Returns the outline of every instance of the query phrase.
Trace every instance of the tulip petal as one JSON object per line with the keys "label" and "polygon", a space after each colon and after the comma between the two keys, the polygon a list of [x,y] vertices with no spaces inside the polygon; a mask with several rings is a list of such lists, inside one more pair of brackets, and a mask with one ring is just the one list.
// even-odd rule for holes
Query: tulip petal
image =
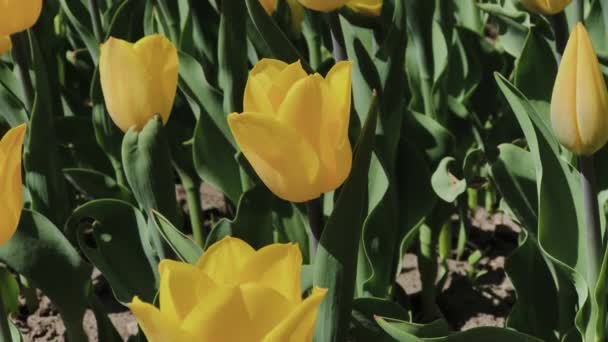
{"label": "tulip petal", "polygon": [[351,109],[352,62],[339,62],[331,69],[326,78],[324,86],[324,106],[321,129],[321,157],[323,168],[322,192],[326,192],[333,191],[343,183],[350,173],[352,165],[352,148],[348,136],[348,131]]}
{"label": "tulip petal", "polygon": [[370,16],[379,16],[381,13],[383,2],[383,0],[351,0],[345,5],[350,8],[354,11],[363,15]]}
{"label": "tulip petal", "polygon": [[320,131],[323,107],[323,99],[321,85],[324,81],[318,73],[300,80],[291,87],[279,109],[278,118],[280,121],[290,126],[309,142],[310,145],[314,147],[316,151],[320,151]]}
{"label": "tulip petal", "polygon": [[263,59],[257,63],[251,72],[246,87],[244,97],[244,112],[256,112],[268,114],[272,114],[277,112],[285,96],[294,83],[307,76],[299,61],[288,65],[281,61],[270,59]]}
{"label": "tulip petal", "polygon": [[241,290],[243,294],[244,301],[247,311],[255,329],[255,336],[264,336],[276,327],[300,302],[291,302],[279,293],[270,288],[251,283],[241,286]]}
{"label": "tulip petal", "polygon": [[312,341],[312,337],[317,316],[319,306],[328,291],[324,289],[315,288],[310,296],[307,298],[276,327],[261,341],[264,342],[295,342]]}
{"label": "tulip petal", "polygon": [[22,159],[22,148],[27,126],[23,124],[8,131],[0,141],[0,241],[0,245],[4,244],[12,237],[16,230],[19,222],[23,205],[22,175],[21,171]]}
{"label": "tulip petal", "polygon": [[260,3],[268,15],[271,16],[275,10],[276,6],[276,0],[260,0]]}
{"label": "tulip petal", "polygon": [[350,0],[298,0],[303,6],[317,11],[324,12],[331,12],[336,10],[344,6]]}
{"label": "tulip petal", "polygon": [[577,72],[576,89],[577,123],[582,149],[581,154],[590,155],[594,153],[606,144],[608,137],[608,113],[605,112],[608,107],[608,92],[600,69],[598,60],[587,32],[582,24],[576,26],[578,41]]}
{"label": "tulip petal", "polygon": [[173,318],[177,321],[183,320],[191,311],[197,302],[196,300],[199,294],[207,292],[215,288],[216,284],[198,268],[192,265],[186,263],[169,260],[163,260],[159,263],[160,283],[160,304],[161,312],[165,315]]}
{"label": "tulip petal", "polygon": [[6,36],[26,30],[34,26],[40,16],[42,8],[42,0],[4,0],[0,2],[0,35]]}
{"label": "tulip petal", "polygon": [[147,84],[149,89],[148,98],[151,115],[159,114],[165,124],[167,122],[172,109],[177,90],[178,76],[178,55],[176,47],[166,38],[161,35],[151,35],[143,38],[134,44],[133,48],[143,66]]}
{"label": "tulip petal", "polygon": [[296,303],[301,301],[301,280],[302,256],[299,247],[295,244],[271,244],[257,251],[248,261],[241,271],[240,276],[240,283],[253,283],[270,288],[275,290],[288,300]]}
{"label": "tulip petal", "polygon": [[197,341],[179,328],[178,323],[171,318],[164,315],[154,306],[143,302],[136,296],[128,306],[131,311],[137,320],[140,326],[147,338],[149,342],[173,342],[175,341],[192,342]]}
{"label": "tulip petal", "polygon": [[6,36],[0,35],[0,55],[2,55],[5,53],[6,53],[11,50],[12,46],[12,43],[9,36]]}
{"label": "tulip petal", "polygon": [[271,191],[279,197],[292,202],[303,202],[319,197],[321,193],[318,188],[317,183],[320,165],[317,153],[311,144],[307,141],[293,128],[263,114],[247,112],[242,114],[230,113],[228,120],[232,133],[245,156],[262,180]]}
{"label": "tulip petal", "polygon": [[123,40],[110,38],[106,43],[102,44],[99,64],[101,84],[107,109],[114,122],[123,132],[127,132],[132,126],[137,130],[141,130],[153,115],[148,102],[148,84],[144,67],[133,49],[133,45]]}
{"label": "tulip petal", "polygon": [[242,268],[254,254],[255,250],[245,242],[239,239],[231,237],[227,237],[212,245],[202,256],[198,261],[196,266],[205,274],[219,285],[237,285],[238,281],[238,273]]}
{"label": "tulip petal", "polygon": [[231,342],[254,341],[259,340],[260,336],[256,336],[256,330],[251,320],[240,287],[218,287],[199,299],[198,305],[191,312],[182,324],[182,329],[196,337],[197,341],[214,341]]}
{"label": "tulip petal", "polygon": [[576,116],[577,116],[576,100],[577,92],[577,61],[578,57],[577,53],[579,41],[578,37],[580,33],[578,29],[575,29],[569,39],[560,64],[552,95],[551,106],[551,121],[553,130],[563,146],[576,153],[580,152],[581,148],[581,143]]}

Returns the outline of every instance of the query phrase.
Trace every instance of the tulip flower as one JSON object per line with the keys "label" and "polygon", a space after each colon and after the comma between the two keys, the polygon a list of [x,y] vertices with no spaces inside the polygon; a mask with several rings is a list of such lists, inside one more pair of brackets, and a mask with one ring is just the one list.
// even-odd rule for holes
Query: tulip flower
{"label": "tulip flower", "polygon": [[11,50],[12,46],[12,44],[9,36],[4,36],[0,35],[0,55],[2,55],[6,53]]}
{"label": "tulip flower", "polygon": [[20,218],[23,205],[23,197],[21,167],[22,161],[22,150],[23,142],[27,126],[23,124],[8,131],[0,141],[0,241],[0,245],[5,244],[14,234],[17,228]]}
{"label": "tulip flower", "polygon": [[344,6],[348,7],[355,12],[368,16],[379,16],[381,12],[383,0],[298,0],[303,6],[313,10],[324,12],[329,12],[334,11]]}
{"label": "tulip flower", "polygon": [[[293,32],[299,33],[300,31],[301,24],[304,19],[304,10],[302,6],[297,0],[287,0],[288,5],[291,13],[291,20],[292,28]],[[276,10],[277,0],[260,0],[260,2],[263,7],[268,15],[271,17]]]}
{"label": "tulip flower", "polygon": [[536,13],[548,15],[553,15],[558,13],[564,10],[573,0],[520,0],[524,7],[530,11]]}
{"label": "tulip flower", "polygon": [[551,106],[551,120],[553,129],[560,143],[577,155],[591,155],[604,146],[608,139],[608,95],[606,87],[592,43],[584,26],[579,22],[571,34],[562,58],[553,90]]}
{"label": "tulip flower", "polygon": [[9,35],[29,29],[35,24],[40,16],[42,8],[42,0],[2,0],[0,3],[0,35]]}
{"label": "tulip flower", "polygon": [[279,197],[292,202],[302,202],[317,198],[323,193],[332,191],[342,184],[350,172],[352,164],[352,151],[348,136],[348,130],[351,105],[351,78],[352,66],[351,62],[341,62],[335,65],[324,78],[318,74],[307,75],[299,62],[288,65],[278,60],[264,59],[259,62],[250,73],[244,95],[244,113],[240,114],[233,113],[228,116],[229,125],[239,147],[256,172],[269,189]]}
{"label": "tulip flower", "polygon": [[107,109],[116,125],[126,133],[132,126],[137,130],[141,130],[149,120],[159,114],[164,124],[168,121],[173,105],[177,90],[178,72],[178,53],[174,45],[167,39],[160,35],[152,35],[143,38],[134,44],[115,38],[111,38],[101,46],[101,51],[99,67],[101,83]]}
{"label": "tulip flower", "polygon": [[298,246],[293,244],[273,244],[256,251],[244,241],[235,238],[227,237],[209,248],[195,265],[165,259],[159,264],[160,280],[159,302],[160,309],[135,297],[129,307],[150,342],[182,341],[211,341],[234,342],[252,341],[271,342],[296,341],[311,341],[319,306],[327,290],[315,288],[306,299],[302,300],[300,280],[302,264],[302,257]]}

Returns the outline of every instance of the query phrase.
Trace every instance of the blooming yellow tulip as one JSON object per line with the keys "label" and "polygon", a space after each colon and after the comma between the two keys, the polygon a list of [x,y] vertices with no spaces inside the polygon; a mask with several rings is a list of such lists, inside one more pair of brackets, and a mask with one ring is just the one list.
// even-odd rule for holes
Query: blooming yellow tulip
{"label": "blooming yellow tulip", "polygon": [[0,55],[2,55],[5,53],[6,53],[11,50],[12,46],[12,44],[9,36],[4,36],[0,35]]}
{"label": "blooming yellow tulip", "polygon": [[9,35],[29,29],[35,24],[40,16],[42,8],[42,0],[2,0],[0,3],[0,35]]}
{"label": "blooming yellow tulip", "polygon": [[351,62],[340,62],[332,68],[325,79],[318,74],[307,75],[299,61],[290,65],[277,60],[265,59],[259,62],[250,73],[244,95],[244,113],[240,114],[233,113],[228,116],[228,122],[238,145],[261,179],[277,196],[292,202],[302,202],[317,198],[323,193],[334,190],[344,182],[350,172],[352,164],[352,151],[348,136],[348,130],[351,105],[351,78],[352,66]]}
{"label": "blooming yellow tulip", "polygon": [[326,290],[316,288],[306,299],[302,300],[300,282],[302,263],[302,257],[298,246],[291,244],[273,244],[256,251],[246,243],[236,238],[227,237],[209,248],[195,265],[167,260],[160,262],[159,271],[161,276],[159,297],[160,309],[141,301],[136,296],[129,306],[150,342],[238,342],[249,341],[272,342],[311,342],[319,305],[325,296]]}
{"label": "blooming yellow tulip", "polygon": [[134,44],[119,39],[111,38],[101,46],[100,67],[100,79],[107,109],[116,125],[125,132],[132,127],[140,131],[152,117],[159,114],[164,124],[168,121],[173,105],[177,90],[178,72],[178,56],[176,47],[167,39],[160,35],[152,35],[143,38]]}
{"label": "blooming yellow tulip", "polygon": [[379,16],[381,12],[383,0],[298,0],[303,6],[317,11],[330,12],[338,9],[344,6],[348,7],[352,10],[363,15],[370,16]]}
{"label": "blooming yellow tulip", "polygon": [[572,32],[563,55],[553,90],[551,106],[551,120],[553,129],[561,144],[578,155],[591,155],[604,146],[608,139],[608,93],[606,87],[592,43],[584,26],[580,22]]}
{"label": "blooming yellow tulip", "polygon": [[[288,5],[291,13],[292,30],[298,34],[300,31],[301,24],[304,19],[305,12],[301,4],[296,0],[287,0]],[[277,0],[260,0],[260,2],[263,7],[268,15],[271,16],[275,12],[277,4]]]}
{"label": "blooming yellow tulip", "polygon": [[571,0],[521,0],[521,2],[528,10],[532,12],[537,13],[548,15],[553,15],[562,11],[573,1]]}
{"label": "blooming yellow tulip", "polygon": [[19,222],[23,206],[22,179],[21,170],[23,142],[27,126],[23,124],[8,131],[0,141],[0,241],[0,245],[4,244],[12,237],[16,230]]}

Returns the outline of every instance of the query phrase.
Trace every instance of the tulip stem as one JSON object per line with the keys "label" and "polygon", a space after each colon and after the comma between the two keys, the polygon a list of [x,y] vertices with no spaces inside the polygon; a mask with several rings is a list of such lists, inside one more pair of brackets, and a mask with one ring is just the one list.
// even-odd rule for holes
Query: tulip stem
{"label": "tulip stem", "polygon": [[316,250],[318,245],[321,240],[323,229],[323,215],[321,198],[317,198],[306,202],[307,212],[311,231],[314,250]]}
{"label": "tulip stem", "polygon": [[11,35],[11,39],[13,47],[12,52],[14,61],[16,64],[16,69],[21,86],[24,98],[23,99],[26,110],[31,113],[34,101],[34,92],[33,83],[29,71],[29,49],[29,38],[27,30]]}
{"label": "tulip stem", "polygon": [[97,0],[89,0],[88,5],[89,3],[88,8],[92,23],[94,34],[98,42],[102,42],[103,38],[103,34],[100,16],[99,13],[99,8]]}
{"label": "tulip stem", "polygon": [[2,290],[1,292],[0,290],[0,342],[12,342],[12,338],[10,328],[8,321],[8,317],[4,303]]}
{"label": "tulip stem", "polygon": [[577,22],[584,23],[584,2],[587,0],[576,0],[576,6]]}
{"label": "tulip stem", "polygon": [[598,202],[596,180],[593,156],[580,156],[579,161],[583,199],[585,224],[586,228],[588,258],[588,274],[589,286],[593,289],[597,281],[600,270],[603,257],[603,247],[599,216],[599,206]]}
{"label": "tulip stem", "polygon": [[180,172],[180,176],[186,195],[186,199],[188,207],[188,212],[191,224],[194,240],[201,248],[204,248],[206,237],[206,231],[203,224],[203,215],[200,191],[201,182],[184,172]]}
{"label": "tulip stem", "polygon": [[344,37],[341,25],[339,16],[337,12],[332,12],[328,14],[329,18],[329,24],[331,29],[332,43],[333,47],[333,51],[335,62],[343,61],[347,59],[346,48],[345,49]]}

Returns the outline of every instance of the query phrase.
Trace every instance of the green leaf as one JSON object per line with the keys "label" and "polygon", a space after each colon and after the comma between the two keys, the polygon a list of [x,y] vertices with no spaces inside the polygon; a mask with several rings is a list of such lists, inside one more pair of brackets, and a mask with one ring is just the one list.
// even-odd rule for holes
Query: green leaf
{"label": "green leaf", "polygon": [[182,233],[167,219],[158,212],[153,209],[151,217],[164,240],[166,241],[181,261],[191,264],[196,264],[203,252],[203,250],[191,239]]}
{"label": "green leaf", "polygon": [[67,229],[76,239],[80,248],[87,257],[104,275],[108,280],[115,296],[121,303],[129,303],[135,295],[147,302],[152,302],[156,294],[156,268],[157,262],[151,250],[147,222],[139,210],[126,202],[110,199],[103,199],[90,202],[76,209],[67,224]]}
{"label": "green leaf", "polygon": [[1,266],[0,271],[0,289],[2,300],[2,305],[1,309],[8,313],[18,313],[19,307],[19,296],[20,292],[19,285],[15,277],[7,268]]}
{"label": "green leaf", "polygon": [[372,155],[377,118],[377,109],[373,103],[355,150],[352,171],[341,190],[332,215],[325,226],[318,248],[314,265],[314,281],[316,286],[329,290],[320,307],[315,332],[315,340],[322,341],[344,341],[350,318],[355,287],[357,252],[362,231],[363,223],[366,212],[366,190],[367,178]]}
{"label": "green leaf", "polygon": [[98,64],[99,52],[99,43],[92,31],[92,26],[88,12],[82,1],[76,0],[59,0],[63,11],[70,22],[74,27],[85,44],[96,66]]}
{"label": "green leaf", "polygon": [[97,171],[85,169],[64,169],[63,172],[67,180],[79,191],[90,199],[111,198],[121,200],[133,204],[137,203],[128,189],[123,186],[118,184],[114,179],[104,174]]}
{"label": "green leaf", "polygon": [[434,190],[439,197],[445,201],[450,203],[455,201],[457,197],[464,193],[466,191],[467,185],[466,179],[457,179],[450,170],[450,166],[456,161],[454,157],[445,157],[439,164],[436,170],[433,174],[431,181]]}
{"label": "green leaf", "polygon": [[353,323],[354,327],[351,330],[350,335],[357,341],[393,342],[393,338],[381,329],[374,319],[375,316],[382,316],[393,317],[405,320],[409,319],[409,313],[402,307],[398,304],[389,300],[377,298],[356,298],[353,303]]}

